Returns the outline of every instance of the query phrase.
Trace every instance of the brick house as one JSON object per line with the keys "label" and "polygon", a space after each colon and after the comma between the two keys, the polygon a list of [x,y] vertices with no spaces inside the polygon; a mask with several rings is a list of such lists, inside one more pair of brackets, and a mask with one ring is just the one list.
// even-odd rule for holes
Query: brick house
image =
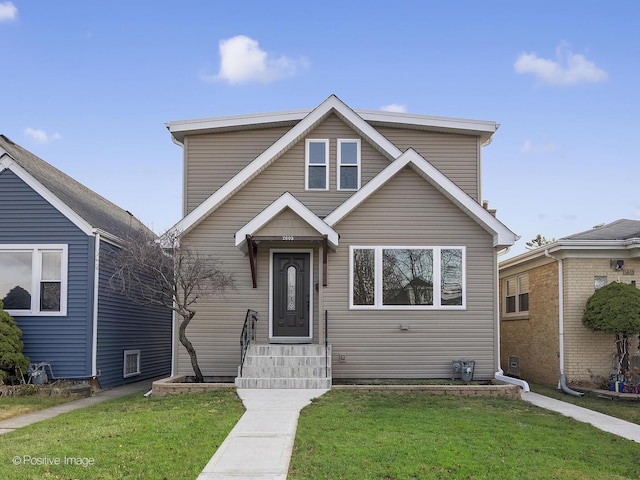
{"label": "brick house", "polygon": [[[614,367],[614,338],[610,334],[592,331],[582,325],[582,316],[587,299],[600,287],[612,282],[636,283],[640,278],[640,221],[621,219],[611,223],[565,237],[544,246],[501,262],[499,266],[500,297],[501,361],[507,373],[534,383],[556,386],[563,373],[570,384],[592,384],[608,378]],[[637,353],[632,359],[632,365],[639,365]]]}

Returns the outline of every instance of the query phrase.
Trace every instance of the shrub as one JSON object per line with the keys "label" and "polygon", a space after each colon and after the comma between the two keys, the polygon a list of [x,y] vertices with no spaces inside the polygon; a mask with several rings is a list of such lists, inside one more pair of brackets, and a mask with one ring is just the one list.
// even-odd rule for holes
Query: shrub
{"label": "shrub", "polygon": [[618,362],[617,374],[626,374],[629,368],[629,338],[633,335],[640,333],[640,290],[630,284],[613,282],[597,290],[587,301],[582,321],[583,325],[593,330],[605,332],[616,335],[616,342]]}
{"label": "shrub", "polygon": [[2,301],[0,299],[0,383],[16,383],[21,380],[29,365],[29,359],[22,353],[23,347],[23,343],[21,340],[22,332],[12,317],[4,310]]}

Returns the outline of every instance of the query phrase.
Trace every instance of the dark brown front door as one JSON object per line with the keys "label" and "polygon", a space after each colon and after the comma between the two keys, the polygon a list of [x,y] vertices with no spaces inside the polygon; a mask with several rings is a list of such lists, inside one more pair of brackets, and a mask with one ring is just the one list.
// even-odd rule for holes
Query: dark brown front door
{"label": "dark brown front door", "polygon": [[273,253],[273,337],[309,337],[310,283],[310,254],[303,252],[298,253]]}

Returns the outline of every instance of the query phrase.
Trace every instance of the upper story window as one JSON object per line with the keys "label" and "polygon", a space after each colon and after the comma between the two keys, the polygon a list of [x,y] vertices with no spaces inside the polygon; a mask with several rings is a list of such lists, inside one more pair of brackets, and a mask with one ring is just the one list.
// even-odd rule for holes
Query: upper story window
{"label": "upper story window", "polygon": [[504,314],[515,314],[529,311],[529,282],[528,273],[521,274],[506,278],[503,285],[504,309]]}
{"label": "upper story window", "polygon": [[311,190],[327,190],[329,182],[329,140],[325,139],[306,139],[305,151],[306,162],[305,179],[306,189]]}
{"label": "upper story window", "polygon": [[67,271],[67,245],[0,245],[0,298],[3,303],[3,309],[15,316],[46,315],[66,315]]}
{"label": "upper story window", "polygon": [[401,309],[430,309],[465,308],[465,247],[351,247],[350,264],[350,308]]}
{"label": "upper story window", "polygon": [[338,190],[356,190],[360,188],[360,167],[361,163],[360,146],[360,139],[337,139],[337,182]]}

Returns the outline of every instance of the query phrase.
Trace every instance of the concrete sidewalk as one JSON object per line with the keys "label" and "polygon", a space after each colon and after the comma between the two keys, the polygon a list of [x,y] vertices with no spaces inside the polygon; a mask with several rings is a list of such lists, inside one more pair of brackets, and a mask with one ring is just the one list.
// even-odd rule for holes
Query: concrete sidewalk
{"label": "concrete sidewalk", "polygon": [[0,434],[8,433],[22,427],[44,420],[54,417],[61,414],[92,405],[108,400],[125,396],[136,393],[145,393],[151,389],[151,384],[155,379],[149,379],[114,388],[102,390],[89,397],[83,398],[45,409],[24,415],[15,417],[0,421]]}
{"label": "concrete sidewalk", "polygon": [[298,419],[301,409],[314,399],[329,391],[324,389],[237,389],[238,396],[242,399],[246,411],[229,435],[215,453],[198,478],[198,480],[244,479],[259,480],[286,480],[296,432]]}
{"label": "concrete sidewalk", "polygon": [[640,443],[640,425],[622,420],[609,416],[575,405],[531,392],[521,392],[522,399],[540,407],[551,410],[585,423],[588,423],[602,430],[636,442]]}

